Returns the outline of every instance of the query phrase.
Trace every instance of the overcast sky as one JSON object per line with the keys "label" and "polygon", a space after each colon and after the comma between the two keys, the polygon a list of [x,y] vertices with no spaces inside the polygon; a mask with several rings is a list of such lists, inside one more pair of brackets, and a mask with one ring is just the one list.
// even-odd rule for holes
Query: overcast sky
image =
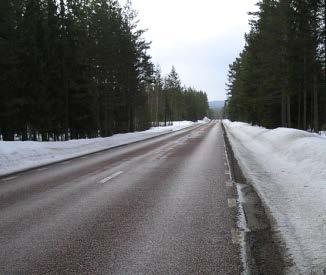
{"label": "overcast sky", "polygon": [[[243,48],[244,42],[244,34],[249,30],[248,23],[249,17],[247,13],[254,10],[257,0],[142,0],[132,0],[133,7],[138,11],[140,22],[140,27],[148,29],[145,37],[152,42],[150,53],[154,64],[158,63],[161,67],[163,74],[167,74],[171,69],[171,66],[174,65],[181,79],[185,85],[194,87],[207,92],[210,101],[215,100],[225,100],[225,85],[227,77],[228,65],[233,62]],[[124,0],[119,1],[124,4]]]}

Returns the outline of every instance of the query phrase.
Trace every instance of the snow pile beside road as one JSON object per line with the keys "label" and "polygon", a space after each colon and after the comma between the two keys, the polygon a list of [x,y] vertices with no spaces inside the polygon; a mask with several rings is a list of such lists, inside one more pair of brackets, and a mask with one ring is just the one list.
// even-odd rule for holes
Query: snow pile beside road
{"label": "snow pile beside road", "polygon": [[324,274],[326,267],[326,139],[318,135],[298,130],[281,128],[270,130],[260,127],[254,127],[245,123],[233,122],[225,120],[223,122],[236,157],[248,181],[253,184],[275,220],[276,226],[285,242],[293,259],[295,265],[291,271],[295,273],[308,274]]}
{"label": "snow pile beside road", "polygon": [[146,131],[143,132],[146,133],[155,133],[159,132],[160,134],[163,130],[163,132],[174,131],[180,130],[184,128],[189,127],[195,124],[200,124],[205,122],[203,120],[199,120],[197,123],[190,121],[175,121],[171,123],[174,125],[166,126],[153,127]]}
{"label": "snow pile beside road", "polygon": [[204,117],[203,120],[199,120],[198,123],[207,123],[211,121],[212,120],[206,117]]}
{"label": "snow pile beside road", "polygon": [[106,138],[85,139],[65,141],[66,142],[40,142],[24,141],[26,142],[16,141],[10,142],[0,141],[0,175],[3,175],[34,167],[40,166],[67,159],[106,149],[150,138],[174,131],[180,130],[194,125],[204,123],[204,121],[199,121],[196,123],[189,121],[181,121],[179,122],[173,122],[173,126],[159,127],[154,127],[146,131],[113,135],[113,136]]}

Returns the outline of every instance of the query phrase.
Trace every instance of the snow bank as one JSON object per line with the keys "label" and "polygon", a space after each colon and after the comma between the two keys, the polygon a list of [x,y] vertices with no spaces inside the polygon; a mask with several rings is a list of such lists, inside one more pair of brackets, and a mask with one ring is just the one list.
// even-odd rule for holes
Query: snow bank
{"label": "snow bank", "polygon": [[244,123],[234,122],[223,120],[224,124],[233,149],[246,178],[253,184],[275,220],[277,229],[279,229],[280,235],[284,241],[295,264],[289,272],[305,274],[325,274],[326,270],[326,139],[318,135],[298,130],[281,128],[270,130],[260,127],[254,127]]}
{"label": "snow bank", "polygon": [[23,142],[19,141],[14,141],[10,142],[0,141],[0,175],[11,173],[26,169],[48,164],[102,150],[134,142],[161,135],[166,133],[183,129],[197,124],[204,123],[208,121],[199,121],[196,123],[189,121],[181,121],[177,122],[173,122],[173,126],[159,127],[154,127],[146,131],[121,134],[117,134],[107,138],[83,139],[77,140],[73,140],[62,142],[37,142],[27,141]]}

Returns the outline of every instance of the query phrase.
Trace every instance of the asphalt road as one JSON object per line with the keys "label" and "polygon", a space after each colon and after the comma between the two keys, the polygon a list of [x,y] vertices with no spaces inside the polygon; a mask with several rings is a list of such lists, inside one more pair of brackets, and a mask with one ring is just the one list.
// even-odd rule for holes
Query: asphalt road
{"label": "asphalt road", "polygon": [[234,203],[235,192],[226,183],[229,177],[225,160],[225,152],[221,126],[217,123],[211,123],[142,142],[37,169],[0,179],[0,274],[84,273],[89,274],[208,274],[240,274],[240,250],[234,229],[236,223]]}

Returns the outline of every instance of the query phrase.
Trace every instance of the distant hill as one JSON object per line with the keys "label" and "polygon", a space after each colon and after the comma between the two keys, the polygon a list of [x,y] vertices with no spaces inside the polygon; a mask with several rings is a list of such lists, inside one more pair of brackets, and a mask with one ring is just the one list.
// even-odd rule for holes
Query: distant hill
{"label": "distant hill", "polygon": [[210,102],[209,103],[209,107],[212,109],[220,109],[224,107],[224,101],[212,101]]}

